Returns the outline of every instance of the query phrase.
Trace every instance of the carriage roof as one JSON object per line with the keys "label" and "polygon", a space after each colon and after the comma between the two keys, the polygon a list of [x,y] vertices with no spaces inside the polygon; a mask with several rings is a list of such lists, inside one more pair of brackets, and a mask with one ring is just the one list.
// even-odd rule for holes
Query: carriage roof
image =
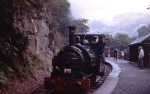
{"label": "carriage roof", "polygon": [[93,36],[103,37],[102,38],[106,36],[104,34],[92,33],[78,33],[74,35],[77,36],[85,36],[83,37],[87,36],[91,37],[90,36],[92,37]]}

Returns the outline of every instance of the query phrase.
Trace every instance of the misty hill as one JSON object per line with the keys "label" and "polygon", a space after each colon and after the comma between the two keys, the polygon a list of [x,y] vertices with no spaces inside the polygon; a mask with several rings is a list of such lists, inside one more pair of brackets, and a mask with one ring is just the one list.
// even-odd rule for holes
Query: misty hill
{"label": "misty hill", "polygon": [[103,23],[100,21],[96,20],[91,22],[90,25],[92,31],[97,31],[101,33],[106,33],[113,34],[118,33],[118,32],[127,34],[131,36],[131,37],[133,36],[137,36],[137,29],[143,25],[148,24],[150,23],[149,15],[150,17],[150,15],[146,14],[138,13],[130,13],[128,14],[123,14],[116,17],[114,17],[112,25],[108,25],[107,23]]}

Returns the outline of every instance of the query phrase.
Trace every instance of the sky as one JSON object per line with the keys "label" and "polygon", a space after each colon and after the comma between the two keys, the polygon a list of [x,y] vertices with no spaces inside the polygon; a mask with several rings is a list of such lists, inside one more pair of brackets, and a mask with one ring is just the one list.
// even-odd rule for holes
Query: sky
{"label": "sky", "polygon": [[[69,1],[71,4],[71,11],[72,15],[75,19],[84,18],[88,19],[89,20],[89,24],[91,28],[94,32],[100,31],[101,32],[119,32],[126,33],[130,35],[131,31],[127,31],[125,30],[130,28],[134,31],[132,31],[133,35],[135,32],[136,31],[132,29],[137,29],[140,26],[144,24],[150,23],[150,20],[148,19],[150,16],[150,10],[149,10],[146,8],[150,6],[150,0],[69,0]],[[133,28],[132,28],[132,24],[133,26]],[[120,25],[122,26],[119,26]],[[119,30],[121,31],[118,31]]]}

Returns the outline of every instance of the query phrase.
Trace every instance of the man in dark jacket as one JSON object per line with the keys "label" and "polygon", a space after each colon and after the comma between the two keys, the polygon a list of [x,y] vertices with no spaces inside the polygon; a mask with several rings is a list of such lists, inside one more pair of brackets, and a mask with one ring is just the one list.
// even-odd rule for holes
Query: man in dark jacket
{"label": "man in dark jacket", "polygon": [[96,73],[101,75],[100,70],[100,65],[103,61],[104,63],[104,55],[103,57],[104,45],[102,41],[101,42],[98,36],[94,36],[91,42],[91,47],[95,53],[96,56],[97,68],[96,67],[97,72]]}

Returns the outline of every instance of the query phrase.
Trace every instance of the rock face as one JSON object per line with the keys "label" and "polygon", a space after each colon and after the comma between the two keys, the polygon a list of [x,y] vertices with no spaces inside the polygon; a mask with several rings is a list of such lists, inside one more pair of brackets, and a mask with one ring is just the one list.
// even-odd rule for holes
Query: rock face
{"label": "rock face", "polygon": [[[65,31],[66,30],[65,27],[67,26],[68,22],[69,4],[64,0],[42,0],[21,0],[23,1],[17,0],[13,0],[15,12],[14,15],[14,23],[13,23],[15,28],[19,29],[19,31],[27,33],[27,34],[29,37],[30,41],[30,45],[29,49],[38,54],[48,54],[50,50],[49,49],[53,50],[54,48],[51,46],[60,46],[64,43],[62,34],[64,33],[63,30]],[[63,39],[58,40],[58,37],[60,37]],[[61,43],[58,43],[58,41],[61,41]],[[63,12],[65,13],[62,13]],[[60,45],[57,45],[58,44]]]}
{"label": "rock face", "polygon": [[[70,19],[69,14],[69,3],[65,0],[1,0],[0,3],[0,13],[1,11],[0,20],[0,53],[6,53],[8,54],[0,54],[2,56],[0,57],[5,57],[5,61],[3,58],[0,58],[0,62],[2,62],[2,66],[5,63],[7,67],[11,67],[9,63],[13,62],[13,64],[10,69],[18,69],[22,70],[22,69],[14,67],[18,64],[22,64],[26,65],[27,64],[23,61],[25,60],[26,62],[26,58],[29,64],[32,63],[31,65],[36,65],[35,63],[39,62],[35,59],[35,58],[39,60],[40,62],[39,66],[43,68],[43,69],[36,68],[34,72],[33,71],[33,75],[36,80],[33,80],[35,79],[29,77],[29,79],[20,83],[21,82],[17,81],[18,78],[12,80],[10,77],[6,76],[11,83],[7,83],[12,86],[8,86],[9,90],[7,90],[6,94],[11,92],[11,94],[30,94],[26,92],[27,91],[31,91],[34,87],[32,86],[37,86],[37,84],[41,84],[42,83],[42,79],[47,75],[48,75],[48,71],[45,69],[49,69],[51,66],[51,59],[56,52],[66,43],[67,43],[67,27]],[[23,91],[17,89],[18,87],[22,88],[22,90]],[[6,58],[9,54],[10,58]],[[11,88],[12,88],[14,93],[12,93]],[[13,71],[13,73],[17,72],[18,71]],[[29,89],[25,89],[27,86],[30,90]],[[8,48],[4,50],[3,49],[3,48]],[[11,55],[15,53],[17,54],[13,55]],[[24,88],[26,91],[23,90]],[[6,74],[6,72],[3,73]],[[25,67],[20,67],[23,68]],[[2,92],[1,90],[0,93]]]}

